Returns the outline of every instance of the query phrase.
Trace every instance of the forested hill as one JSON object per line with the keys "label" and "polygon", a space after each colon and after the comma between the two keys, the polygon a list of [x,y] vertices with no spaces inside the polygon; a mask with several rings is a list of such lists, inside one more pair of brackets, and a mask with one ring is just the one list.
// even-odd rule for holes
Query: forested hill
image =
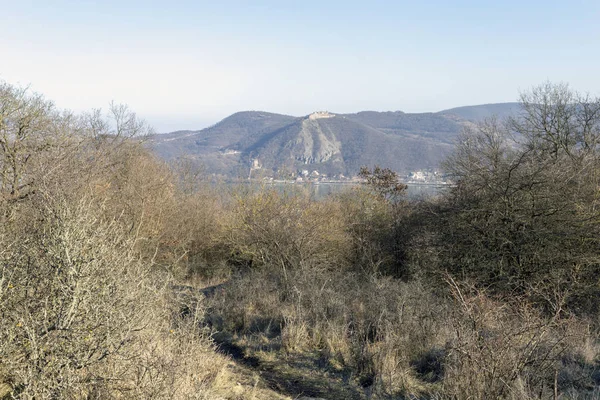
{"label": "forested hill", "polygon": [[404,173],[411,171],[437,168],[441,160],[449,154],[458,135],[466,127],[495,114],[502,118],[518,111],[518,103],[500,103],[456,108],[435,113],[417,113],[364,111],[352,114],[340,114],[324,112],[316,112],[307,116],[299,117],[256,111],[239,112],[230,116],[213,126],[199,131],[182,131],[153,136],[151,145],[157,154],[168,161],[184,157],[205,167],[207,172],[231,177],[247,175],[251,167],[261,176],[277,176],[303,169],[314,171],[333,177],[339,175],[354,176],[362,165],[379,165]]}

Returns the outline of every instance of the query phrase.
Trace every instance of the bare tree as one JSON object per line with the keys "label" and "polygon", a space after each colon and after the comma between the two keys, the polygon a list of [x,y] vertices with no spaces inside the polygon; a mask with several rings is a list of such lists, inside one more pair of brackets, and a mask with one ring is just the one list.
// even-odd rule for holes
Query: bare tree
{"label": "bare tree", "polygon": [[598,219],[599,158],[596,151],[600,128],[600,100],[577,94],[564,85],[552,85],[547,83],[522,95],[522,115],[504,124],[497,121],[489,121],[463,136],[454,155],[445,164],[456,183],[439,222],[445,222],[441,231],[442,266],[463,277],[476,278],[480,283],[494,287],[499,290],[533,294],[532,286],[549,288],[549,282],[571,285],[570,309],[580,311],[591,306],[580,297],[588,298],[597,279],[600,260],[598,253],[600,225]]}
{"label": "bare tree", "polygon": [[147,247],[156,248],[163,238],[160,231],[168,224],[166,210],[175,209],[176,201],[164,167],[132,139],[147,129],[126,107],[112,106],[113,122],[98,112],[83,116],[57,110],[52,103],[27,90],[3,84],[0,88],[0,398],[215,398],[210,385],[226,365],[213,351],[210,342],[198,327],[198,319],[202,317],[202,307],[192,309],[192,321],[182,321],[169,288],[172,276],[167,269],[157,269],[148,255]]}
{"label": "bare tree", "polygon": [[27,174],[29,165],[31,164],[36,153],[42,151],[53,144],[50,138],[55,115],[53,104],[45,100],[40,95],[28,93],[27,89],[18,88],[5,84],[0,84],[0,195],[2,200],[12,202],[24,199],[33,189],[33,178]]}

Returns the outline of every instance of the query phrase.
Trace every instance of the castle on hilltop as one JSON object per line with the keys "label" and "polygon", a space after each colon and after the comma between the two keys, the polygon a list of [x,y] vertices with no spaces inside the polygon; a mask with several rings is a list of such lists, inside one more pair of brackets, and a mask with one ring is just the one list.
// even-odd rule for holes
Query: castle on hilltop
{"label": "castle on hilltop", "polygon": [[335,117],[335,114],[330,113],[327,111],[318,111],[309,115],[308,118],[311,120],[321,119],[326,118],[330,118]]}

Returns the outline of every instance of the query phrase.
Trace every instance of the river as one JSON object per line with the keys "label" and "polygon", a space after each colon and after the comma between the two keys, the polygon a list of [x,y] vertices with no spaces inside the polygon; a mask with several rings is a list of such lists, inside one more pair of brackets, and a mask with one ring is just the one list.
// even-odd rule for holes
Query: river
{"label": "river", "polygon": [[[340,193],[351,189],[359,185],[355,183],[304,183],[282,182],[254,183],[244,182],[243,185],[256,185],[256,187],[271,187],[288,193],[297,190],[310,190],[316,200],[324,199],[330,195]],[[449,188],[449,185],[422,184],[407,184],[407,190],[406,194],[409,199],[414,200],[422,199],[438,195]],[[232,183],[233,186],[241,184],[239,183]]]}

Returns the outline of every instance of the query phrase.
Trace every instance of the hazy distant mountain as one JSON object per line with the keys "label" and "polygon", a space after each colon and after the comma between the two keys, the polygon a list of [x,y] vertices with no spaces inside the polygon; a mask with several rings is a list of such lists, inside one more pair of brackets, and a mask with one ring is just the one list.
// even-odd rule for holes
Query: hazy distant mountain
{"label": "hazy distant mountain", "polygon": [[521,108],[521,104],[516,102],[511,103],[502,103],[468,106],[459,107],[446,110],[440,112],[437,114],[448,115],[454,115],[466,120],[479,121],[495,116],[500,119],[516,115]]}
{"label": "hazy distant mountain", "polygon": [[199,131],[180,131],[152,137],[151,144],[156,153],[169,161],[182,157],[204,165],[207,172],[228,176],[248,176],[251,166],[259,175],[274,176],[305,169],[332,176],[343,174],[347,176],[356,175],[361,165],[389,167],[401,173],[438,167],[441,160],[451,152],[455,140],[464,127],[495,114],[502,118],[518,111],[518,103],[505,103],[455,108],[436,113],[424,113],[382,112],[366,111],[353,114],[338,114],[319,112],[303,117],[296,117],[256,111],[239,112],[230,116],[213,126]]}

